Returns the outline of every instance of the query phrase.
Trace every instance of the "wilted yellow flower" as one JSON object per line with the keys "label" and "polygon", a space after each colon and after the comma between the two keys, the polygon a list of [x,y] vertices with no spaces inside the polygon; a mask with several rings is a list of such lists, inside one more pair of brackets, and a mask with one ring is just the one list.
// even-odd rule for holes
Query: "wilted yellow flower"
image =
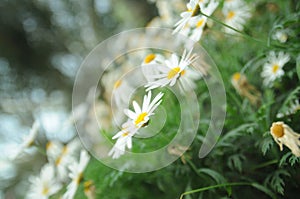
{"label": "wilted yellow flower", "polygon": [[233,86],[236,90],[242,97],[246,97],[250,102],[250,103],[254,105],[258,105],[260,102],[261,94],[254,86],[249,83],[245,75],[242,74],[238,72],[235,72],[231,79],[231,82]]}
{"label": "wilted yellow flower", "polygon": [[274,122],[271,127],[270,130],[270,132],[275,141],[279,146],[281,151],[283,150],[283,145],[287,146],[292,152],[295,156],[300,157],[300,134],[299,134],[295,132],[287,125],[283,122],[279,121],[280,122]]}
{"label": "wilted yellow flower", "polygon": [[84,192],[88,199],[93,199],[97,198],[95,196],[95,186],[92,180],[87,180],[89,181],[85,181],[84,184]]}

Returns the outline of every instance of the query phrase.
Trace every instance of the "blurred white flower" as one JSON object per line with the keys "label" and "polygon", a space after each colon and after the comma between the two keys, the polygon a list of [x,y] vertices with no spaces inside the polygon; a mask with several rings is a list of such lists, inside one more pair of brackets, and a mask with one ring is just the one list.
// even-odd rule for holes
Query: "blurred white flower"
{"label": "blurred white flower", "polygon": [[42,169],[41,168],[40,176],[36,177],[30,177],[29,180],[31,183],[29,190],[26,196],[26,198],[31,199],[46,199],[58,192],[61,188],[61,184],[57,181],[55,177],[55,173],[53,165],[49,164],[45,164],[47,165],[44,165]]}
{"label": "blurred white flower", "polygon": [[276,30],[272,36],[272,37],[274,40],[278,40],[279,42],[284,43],[287,41],[288,37],[288,31],[284,29],[280,29]]}
{"label": "blurred white flower", "polygon": [[84,150],[82,150],[80,154],[80,158],[79,162],[76,162],[70,165],[69,168],[70,173],[69,174],[70,179],[71,177],[71,181],[70,183],[67,187],[67,190],[63,196],[62,199],[73,199],[79,185],[83,179],[83,173],[90,159],[90,157],[86,151]]}
{"label": "blurred white flower", "polygon": [[277,57],[274,51],[271,51],[268,56],[267,58],[268,62],[264,64],[262,73],[261,74],[264,80],[263,79],[263,84],[266,86],[271,87],[276,79],[281,78],[284,74],[283,66],[290,60],[290,56],[288,54],[284,54],[284,52],[279,52]]}
{"label": "blurred white flower", "polygon": [[32,146],[37,136],[40,125],[38,121],[35,121],[28,135],[23,137],[23,142],[18,146],[17,147],[15,151],[12,156],[13,159],[17,158],[20,154],[24,152],[24,150],[25,150],[31,146]]}
{"label": "blurred white flower", "polygon": [[274,122],[271,127],[270,130],[270,132],[272,136],[275,141],[279,146],[281,151],[283,150],[283,145],[287,146],[292,152],[295,156],[300,157],[300,134],[298,134],[295,132],[287,125],[283,122],[279,121],[280,122]]}
{"label": "blurred white flower", "polygon": [[174,52],[171,56],[171,58],[166,60],[165,63],[166,66],[159,66],[155,69],[159,71],[159,74],[154,75],[153,74],[151,78],[155,79],[155,80],[146,84],[145,87],[147,88],[146,91],[160,87],[163,87],[168,85],[173,86],[176,82],[181,76],[184,72],[186,68],[187,67],[193,62],[194,62],[197,57],[196,58],[193,54],[191,57],[192,50],[188,53],[187,54],[185,49],[183,53],[181,60]]}
{"label": "blurred white flower", "polygon": [[66,181],[68,172],[67,167],[76,160],[76,157],[81,147],[80,141],[77,139],[73,139],[72,141],[65,145],[58,141],[49,141],[47,144],[46,150],[48,159],[50,163],[51,163],[55,166],[57,173],[57,177],[62,181]]}
{"label": "blurred white flower", "polygon": [[[244,27],[243,26],[252,15],[251,12],[251,7],[244,2],[239,0],[240,1],[226,1],[224,2],[224,6],[222,11],[225,17],[225,24],[234,28],[240,31],[242,31]],[[229,28],[225,27],[225,32],[232,34],[236,34],[237,32]]]}

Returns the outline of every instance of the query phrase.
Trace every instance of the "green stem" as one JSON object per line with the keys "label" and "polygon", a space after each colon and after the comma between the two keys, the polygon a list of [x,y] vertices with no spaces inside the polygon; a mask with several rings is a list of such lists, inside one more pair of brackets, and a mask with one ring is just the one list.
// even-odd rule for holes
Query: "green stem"
{"label": "green stem", "polygon": [[265,42],[258,39],[254,38],[247,34],[230,26],[217,19],[214,17],[207,15],[200,11],[200,14],[216,22],[217,23],[218,23],[238,33],[239,33],[246,38],[250,40],[252,40],[261,44],[265,46],[270,47],[266,44],[265,43]]}
{"label": "green stem", "polygon": [[275,159],[267,162],[265,162],[252,168],[251,170],[254,170],[266,167],[270,165],[276,164],[279,162],[277,161],[279,160]]}
{"label": "green stem", "polygon": [[183,199],[184,196],[187,195],[195,193],[204,191],[217,188],[228,186],[252,186],[252,183],[242,182],[234,182],[232,183],[227,183],[215,185],[205,187],[189,191],[185,192],[182,195],[181,193],[180,199]]}

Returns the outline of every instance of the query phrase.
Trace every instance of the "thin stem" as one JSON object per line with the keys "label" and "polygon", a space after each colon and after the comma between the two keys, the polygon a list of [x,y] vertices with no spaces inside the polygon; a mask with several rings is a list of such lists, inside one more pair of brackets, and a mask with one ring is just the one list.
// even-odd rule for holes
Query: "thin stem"
{"label": "thin stem", "polygon": [[216,22],[217,23],[218,23],[238,33],[239,33],[246,38],[247,38],[254,41],[259,43],[265,46],[269,47],[269,46],[265,44],[265,42],[258,39],[254,38],[247,34],[230,26],[215,18],[211,16],[207,15],[200,11],[200,14]]}
{"label": "thin stem", "polygon": [[277,161],[279,160],[275,159],[267,162],[265,162],[252,168],[251,170],[254,170],[266,167],[270,165],[276,164],[279,162]]}
{"label": "thin stem", "polygon": [[180,199],[183,199],[184,196],[187,195],[195,193],[204,191],[217,188],[229,186],[252,186],[252,183],[242,182],[234,182],[232,183],[227,183],[215,185],[205,187],[189,191],[185,192],[182,195],[181,193]]}

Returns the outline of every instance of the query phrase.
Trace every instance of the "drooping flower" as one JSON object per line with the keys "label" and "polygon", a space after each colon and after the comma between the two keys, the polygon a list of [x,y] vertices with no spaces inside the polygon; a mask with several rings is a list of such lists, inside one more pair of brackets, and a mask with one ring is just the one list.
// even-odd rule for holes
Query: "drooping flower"
{"label": "drooping flower", "polygon": [[159,74],[155,75],[151,77],[156,80],[149,82],[144,86],[147,88],[146,91],[160,87],[163,87],[169,85],[169,86],[173,86],[188,66],[195,61],[197,57],[193,55],[191,57],[192,50],[188,53],[187,54],[185,49],[183,53],[181,60],[174,52],[171,56],[171,58],[166,60],[165,63],[166,66],[159,66],[155,69],[159,71]]}
{"label": "drooping flower", "polygon": [[73,199],[75,195],[79,185],[82,182],[83,178],[83,173],[90,159],[90,157],[86,151],[84,150],[82,150],[80,154],[80,158],[79,162],[76,162],[70,165],[69,168],[70,173],[69,174],[70,179],[71,177],[71,181],[70,183],[67,187],[67,191],[65,193],[62,198],[65,199]]}
{"label": "drooping flower", "polygon": [[250,102],[250,103],[254,105],[258,105],[260,102],[261,94],[253,85],[249,83],[246,76],[245,75],[238,72],[237,72],[235,73],[234,73],[231,79],[231,82],[233,86],[236,90],[242,97],[246,97]]}
{"label": "drooping flower", "polygon": [[55,175],[55,171],[53,165],[49,164],[45,164],[47,165],[44,165],[42,169],[41,168],[40,176],[30,177],[29,180],[31,183],[26,198],[31,199],[47,199],[51,196],[56,193],[61,189],[62,185],[56,180]]}
{"label": "drooping flower", "polygon": [[262,73],[261,74],[264,80],[263,82],[265,86],[271,87],[272,86],[274,81],[277,79],[281,78],[284,74],[283,66],[290,60],[290,56],[289,55],[284,53],[285,52],[279,52],[277,57],[274,51],[272,51],[268,54],[270,55],[267,57],[268,62],[264,64]]}
{"label": "drooping flower", "polygon": [[297,133],[293,131],[293,129],[283,122],[279,121],[280,122],[274,122],[271,127],[270,130],[270,132],[272,136],[275,141],[279,146],[281,151],[283,150],[283,145],[284,145],[289,148],[294,155],[298,157],[300,157],[300,134]]}

